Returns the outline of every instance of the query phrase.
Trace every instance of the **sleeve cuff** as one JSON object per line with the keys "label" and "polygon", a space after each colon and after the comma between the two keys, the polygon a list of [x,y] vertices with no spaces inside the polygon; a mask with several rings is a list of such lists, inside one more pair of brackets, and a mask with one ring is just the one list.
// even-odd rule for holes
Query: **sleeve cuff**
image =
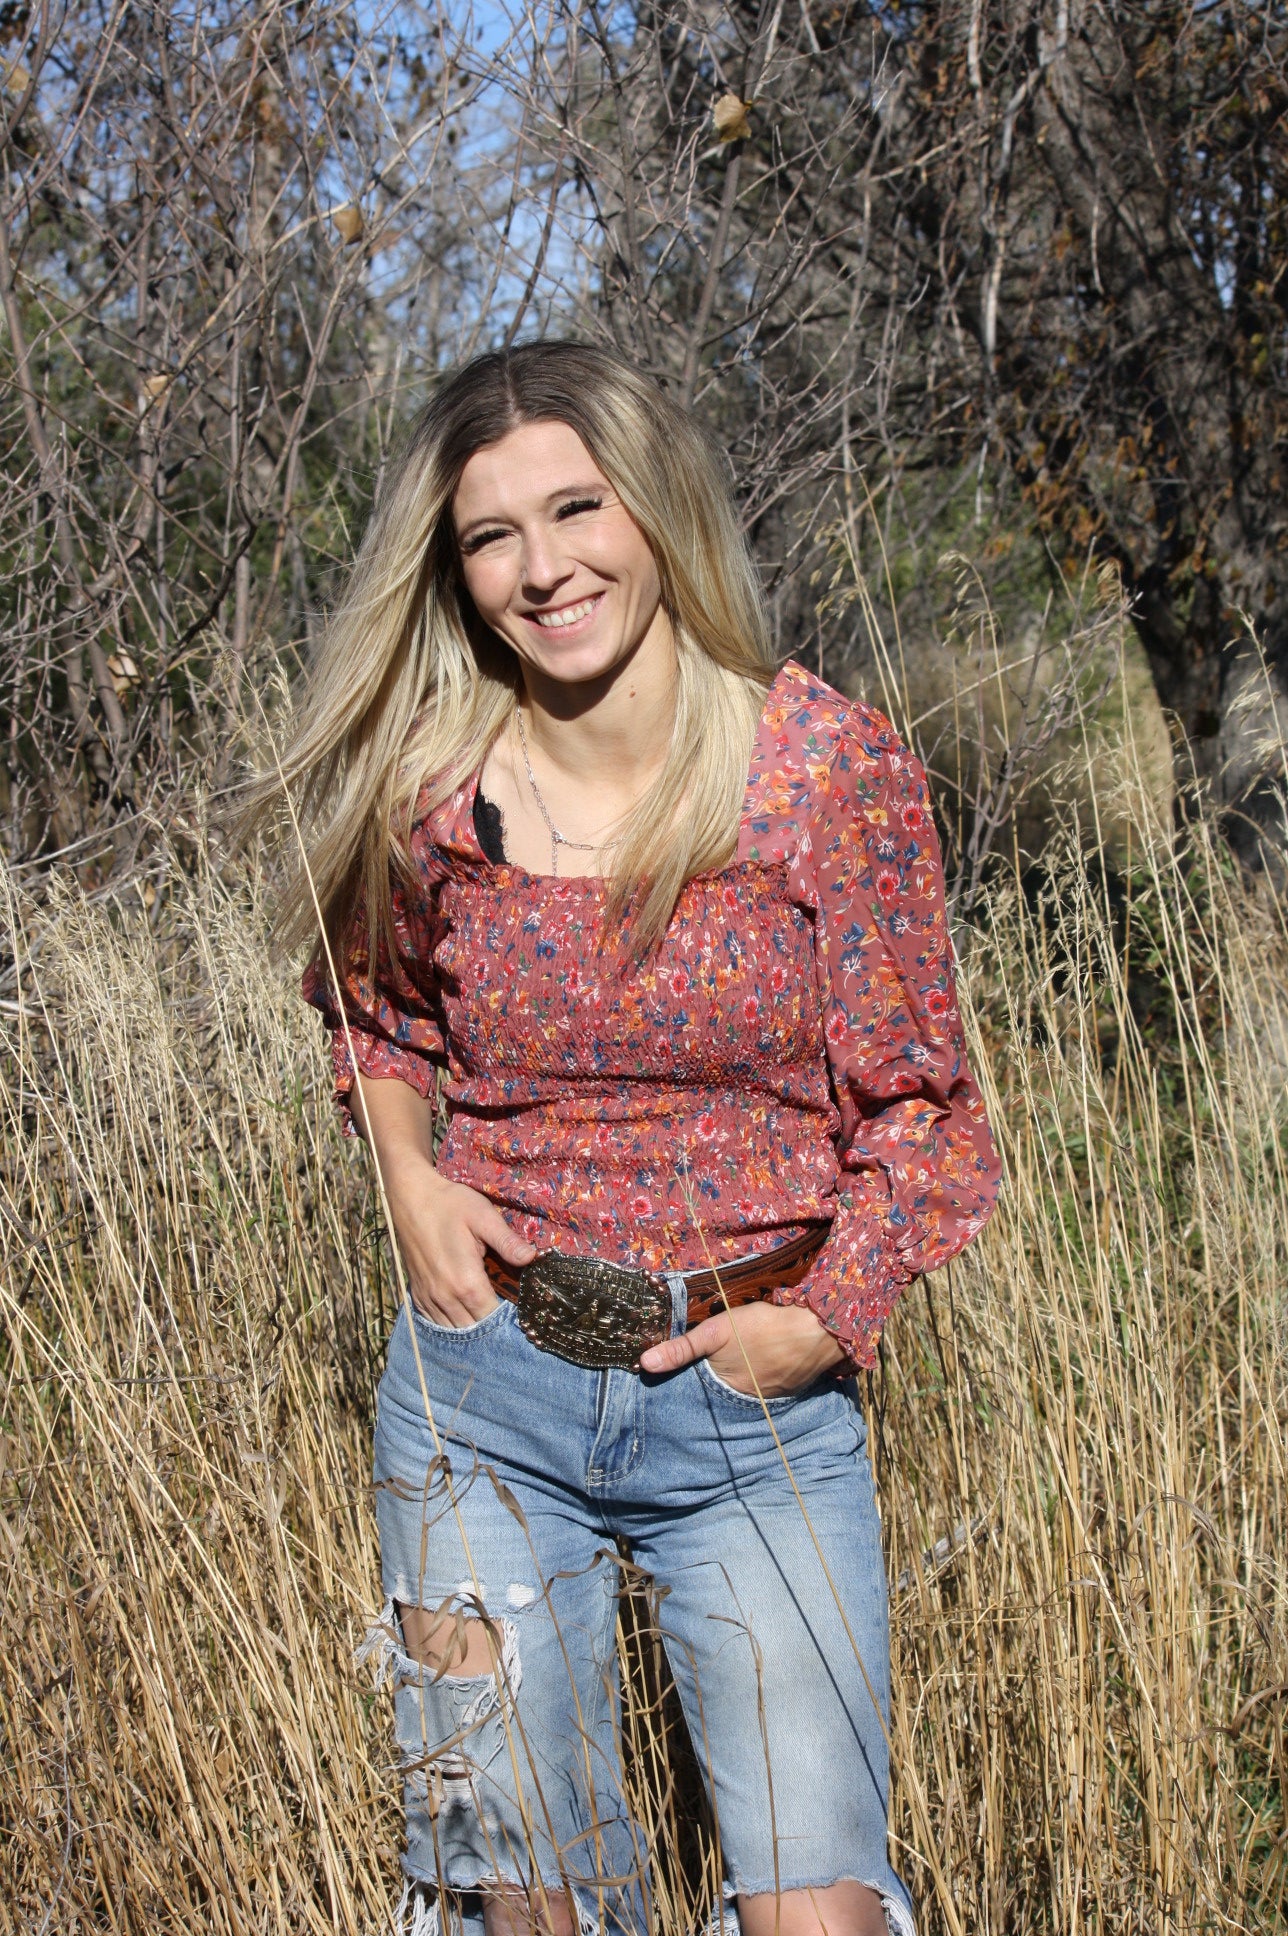
{"label": "sleeve cuff", "polygon": [[852,1367],[869,1370],[875,1365],[877,1341],[892,1308],[915,1274],[905,1266],[885,1229],[875,1228],[872,1214],[859,1218],[847,1213],[844,1198],[835,1224],[810,1273],[796,1286],[773,1293],[772,1302],[806,1305],[842,1347]]}

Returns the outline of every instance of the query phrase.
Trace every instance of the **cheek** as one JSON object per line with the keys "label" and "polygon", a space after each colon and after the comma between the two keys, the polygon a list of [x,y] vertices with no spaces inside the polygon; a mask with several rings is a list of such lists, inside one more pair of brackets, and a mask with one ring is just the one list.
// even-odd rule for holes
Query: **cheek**
{"label": "cheek", "polygon": [[656,564],[651,553],[646,553],[641,561],[635,579],[637,622],[650,622],[661,602],[661,586]]}
{"label": "cheek", "polygon": [[586,562],[606,576],[627,582],[634,602],[644,606],[655,605],[660,595],[660,581],[652,552],[633,525],[623,530],[606,530],[596,547],[594,556],[586,555]]}
{"label": "cheek", "polygon": [[511,587],[512,575],[500,560],[462,560],[462,575],[465,587],[479,612],[485,616],[503,610],[507,604]]}

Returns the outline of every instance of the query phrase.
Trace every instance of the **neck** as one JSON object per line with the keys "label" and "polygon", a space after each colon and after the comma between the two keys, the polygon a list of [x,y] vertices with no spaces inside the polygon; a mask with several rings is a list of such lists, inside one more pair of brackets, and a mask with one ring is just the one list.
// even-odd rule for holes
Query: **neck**
{"label": "neck", "polygon": [[660,770],[669,749],[675,713],[676,655],[669,625],[662,639],[644,639],[629,659],[599,680],[571,687],[523,667],[525,709],[529,741],[550,765],[569,778],[607,786],[610,791],[631,793]]}

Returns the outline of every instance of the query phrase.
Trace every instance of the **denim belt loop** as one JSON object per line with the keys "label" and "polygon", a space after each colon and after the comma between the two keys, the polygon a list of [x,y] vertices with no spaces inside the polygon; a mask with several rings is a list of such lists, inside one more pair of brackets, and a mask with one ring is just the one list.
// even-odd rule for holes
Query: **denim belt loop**
{"label": "denim belt loop", "polygon": [[666,1272],[662,1274],[671,1294],[672,1306],[672,1315],[671,1336],[675,1337],[683,1334],[687,1328],[688,1320],[688,1287],[685,1275],[680,1272]]}

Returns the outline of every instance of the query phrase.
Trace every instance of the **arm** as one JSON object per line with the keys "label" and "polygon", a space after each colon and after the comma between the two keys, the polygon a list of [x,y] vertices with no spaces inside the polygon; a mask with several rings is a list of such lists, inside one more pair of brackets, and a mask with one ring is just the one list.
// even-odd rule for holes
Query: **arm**
{"label": "arm", "polygon": [[335,1085],[334,1094],[348,1135],[359,1131],[358,1111],[350,1108],[358,1075],[378,1080],[396,1077],[426,1103],[430,1120],[438,1070],[446,1060],[444,1025],[433,964],[441,927],[438,910],[439,874],[431,856],[412,835],[416,874],[411,880],[396,873],[391,882],[394,948],[380,936],[372,963],[365,902],[361,898],[331,950],[338,975],[338,988],[326,952],[319,948],[303,974],[303,999],[320,1010],[330,1036]]}
{"label": "arm", "polygon": [[855,706],[798,857],[799,891],[815,909],[815,936],[828,1058],[841,1119],[837,1211],[830,1236],[809,1276],[779,1299],[808,1307],[859,1366],[871,1366],[883,1322],[905,1285],[955,1255],[983,1225],[995,1203],[1001,1173],[977,1085],[967,1063],[954,979],[940,855],[922,767],[879,715]]}
{"label": "arm", "polygon": [[395,951],[380,943],[372,969],[364,908],[359,906],[335,950],[341,978],[338,992],[323,959],[315,959],[304,976],[304,998],[320,1009],[331,1035],[337,1097],[348,1131],[360,1133],[373,1149],[413,1301],[433,1321],[452,1326],[466,1325],[485,1315],[497,1301],[481,1265],[486,1247],[519,1266],[531,1260],[535,1249],[514,1235],[489,1199],[440,1176],[432,1163],[436,1075],[447,1054],[444,1027],[433,970],[433,955],[439,932],[436,880],[427,855],[415,853],[419,869],[415,881],[396,880],[393,887]]}
{"label": "arm", "polygon": [[481,1263],[488,1248],[517,1266],[535,1257],[535,1247],[515,1235],[494,1205],[483,1195],[440,1176],[432,1162],[434,1102],[404,1081],[358,1075],[349,1099],[354,1123],[374,1151],[414,1303],[435,1322],[457,1327],[476,1322],[498,1303]]}
{"label": "arm", "polygon": [[830,764],[817,778],[809,823],[793,864],[792,895],[814,915],[816,960],[828,1060],[840,1116],[838,1203],[831,1233],[807,1279],[765,1302],[716,1316],[643,1355],[644,1370],[671,1371],[704,1355],[725,1381],[768,1397],[794,1389],[839,1363],[870,1367],[883,1323],[905,1284],[954,1255],[983,1224],[994,1204],[1000,1172],[977,1086],[966,1063],[952,969],[940,856],[921,767],[880,716],[856,706]]}

